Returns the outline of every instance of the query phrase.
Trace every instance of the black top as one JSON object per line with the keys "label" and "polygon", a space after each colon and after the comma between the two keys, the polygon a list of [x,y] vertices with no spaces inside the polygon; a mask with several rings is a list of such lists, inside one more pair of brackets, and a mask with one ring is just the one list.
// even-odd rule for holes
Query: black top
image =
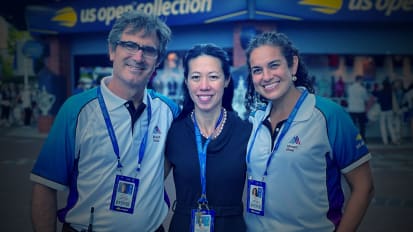
{"label": "black top", "polygon": [[392,96],[392,90],[390,89],[391,90],[382,89],[382,90],[374,92],[373,91],[373,95],[377,98],[377,100],[380,106],[381,111],[390,111],[393,109]]}
{"label": "black top", "polygon": [[[242,120],[234,112],[228,112],[227,120],[221,133],[218,137],[210,142],[207,149],[206,174],[206,189],[209,208],[216,211],[214,230],[216,232],[225,231],[247,231],[243,217],[243,207],[242,198],[244,187],[246,172],[246,152],[248,140],[252,129],[251,124]],[[200,175],[200,169],[194,129],[194,125],[190,116],[174,122],[169,130],[166,145],[166,157],[172,163],[176,194],[176,202],[173,208],[174,212],[170,226],[169,231],[185,232],[190,230],[191,219],[190,218],[191,210],[197,208],[197,202],[200,197],[202,192]],[[203,145],[206,139],[203,137]]]}

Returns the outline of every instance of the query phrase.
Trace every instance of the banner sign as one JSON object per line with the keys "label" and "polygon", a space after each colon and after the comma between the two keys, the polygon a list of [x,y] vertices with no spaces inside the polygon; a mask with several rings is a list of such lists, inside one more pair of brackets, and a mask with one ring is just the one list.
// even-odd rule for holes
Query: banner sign
{"label": "banner sign", "polygon": [[413,0],[307,0],[285,1],[279,0],[275,1],[261,0],[256,0],[255,9],[255,20],[293,20],[318,21],[367,22],[413,22]]}
{"label": "banner sign", "polygon": [[155,14],[159,16],[170,26],[179,25],[200,24],[241,20],[247,17],[247,0],[233,1],[207,0],[142,0],[136,1],[120,0],[116,1],[104,0],[91,1],[79,1],[75,3],[69,2],[66,3],[62,2],[44,6],[27,6],[25,14],[29,31],[36,33],[65,33],[82,32],[105,31],[110,29],[117,17],[126,11],[135,10],[142,11],[151,14]]}
{"label": "banner sign", "polygon": [[232,21],[255,20],[332,21],[353,21],[362,22],[371,21],[376,22],[385,21],[390,22],[405,21],[409,22],[413,21],[413,0],[282,0],[153,0],[138,0],[134,1],[126,0],[113,1],[109,0],[88,0],[90,1],[61,2],[44,6],[26,6],[25,16],[29,31],[33,33],[71,33],[105,31],[109,30],[117,17],[126,11],[135,10],[157,15],[165,21],[169,26],[227,22]]}

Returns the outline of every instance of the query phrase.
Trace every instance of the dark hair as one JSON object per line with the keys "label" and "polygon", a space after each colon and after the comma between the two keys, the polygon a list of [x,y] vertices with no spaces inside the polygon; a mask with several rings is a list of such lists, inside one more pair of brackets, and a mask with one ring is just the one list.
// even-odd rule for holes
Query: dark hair
{"label": "dark hair", "polygon": [[297,79],[294,83],[295,86],[302,86],[306,88],[310,93],[314,93],[313,83],[310,78],[306,67],[300,55],[298,50],[292,43],[285,34],[281,33],[273,32],[265,32],[254,37],[250,42],[246,50],[248,73],[246,100],[246,107],[248,112],[251,112],[255,106],[256,102],[266,102],[266,100],[260,96],[256,96],[256,95],[252,81],[250,59],[251,52],[255,49],[259,47],[264,45],[268,45],[276,47],[279,47],[286,60],[289,67],[293,66],[293,57],[297,56],[299,59],[297,71],[295,75]]}
{"label": "dark hair", "polygon": [[[229,85],[224,90],[222,105],[227,111],[233,111],[232,105],[232,101],[234,93],[234,89],[233,82],[231,79],[230,68],[230,61],[227,52],[223,49],[214,44],[197,44],[189,50],[186,53],[183,59],[184,78],[187,79],[189,71],[189,62],[194,59],[202,55],[206,55],[214,57],[220,60],[222,70],[224,74],[225,80],[230,80]],[[194,103],[190,97],[187,86],[184,82],[183,84],[183,94],[184,96],[183,107],[179,118],[183,118],[187,116],[194,108]]]}
{"label": "dark hair", "polygon": [[171,31],[169,27],[160,19],[156,16],[136,11],[127,11],[120,16],[116,21],[108,35],[108,42],[114,51],[116,44],[120,39],[123,32],[124,33],[127,28],[129,30],[125,33],[135,33],[144,30],[146,35],[153,33],[156,33],[159,43],[159,55],[157,59],[158,63],[162,60],[166,53],[166,47],[171,38]]}
{"label": "dark hair", "polygon": [[388,77],[386,77],[382,82],[382,86],[383,92],[391,93],[393,89],[392,87],[392,83],[390,81]]}

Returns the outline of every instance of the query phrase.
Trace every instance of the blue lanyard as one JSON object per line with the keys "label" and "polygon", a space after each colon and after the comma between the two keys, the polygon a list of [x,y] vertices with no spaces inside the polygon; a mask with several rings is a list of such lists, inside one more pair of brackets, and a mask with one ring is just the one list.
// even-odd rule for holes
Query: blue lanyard
{"label": "blue lanyard", "polygon": [[[283,128],[277,137],[278,137],[277,141],[268,159],[266,164],[266,168],[263,176],[267,176],[268,168],[272,158],[278,149],[281,142],[283,138],[286,134],[294,119],[301,105],[305,99],[308,94],[308,90],[304,90],[300,97],[297,101],[294,107],[287,120],[284,124]],[[262,122],[260,122],[260,123],[254,134],[252,141],[248,149],[247,156],[247,164],[249,164],[250,163],[251,151],[256,139],[258,132],[259,131],[262,124]]]}
{"label": "blue lanyard", "polygon": [[[200,166],[200,171],[202,190],[202,194],[200,200],[199,198],[199,203],[205,203],[207,202],[206,195],[206,161],[207,147],[210,142],[212,139],[212,135],[208,137],[204,145],[202,145],[202,142],[200,130],[197,124],[195,114],[193,116],[195,134],[196,138],[197,147],[198,155]],[[215,130],[218,127],[222,120],[223,116],[223,110],[221,110],[221,113],[219,118],[215,126]]]}
{"label": "blue lanyard", "polygon": [[[121,169],[124,166],[121,164],[120,157],[119,148],[114,130],[113,126],[110,119],[109,114],[104,101],[101,91],[100,87],[98,87],[97,90],[99,103],[101,108],[108,132],[110,138],[112,143],[113,149],[117,158],[117,164],[118,162],[117,168]],[[149,126],[151,118],[151,107],[150,103],[149,96],[147,96],[147,100],[148,104],[147,108],[148,122],[148,127],[145,132],[139,149],[138,162],[138,166],[136,170],[139,172],[140,171],[142,159],[143,159],[146,147],[149,128]]]}

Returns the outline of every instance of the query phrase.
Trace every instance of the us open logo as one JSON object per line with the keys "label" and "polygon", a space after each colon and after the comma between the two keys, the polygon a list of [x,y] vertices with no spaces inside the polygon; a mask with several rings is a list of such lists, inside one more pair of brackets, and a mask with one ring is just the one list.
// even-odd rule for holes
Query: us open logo
{"label": "us open logo", "polygon": [[326,14],[334,14],[339,10],[341,9],[342,5],[342,0],[331,0],[327,1],[323,0],[303,0],[299,2],[299,4],[304,5],[311,6],[311,10],[314,11]]}

